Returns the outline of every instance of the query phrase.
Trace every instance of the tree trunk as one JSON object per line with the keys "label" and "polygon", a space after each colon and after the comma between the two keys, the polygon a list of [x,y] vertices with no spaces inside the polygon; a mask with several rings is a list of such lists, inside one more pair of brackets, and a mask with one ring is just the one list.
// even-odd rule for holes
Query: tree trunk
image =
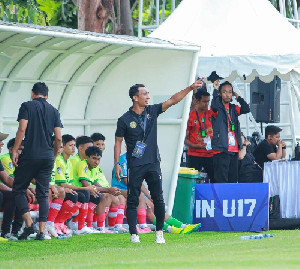
{"label": "tree trunk", "polygon": [[113,7],[114,0],[77,0],[78,14],[78,29],[81,30],[96,32],[105,33],[105,27],[108,21],[110,15],[112,11]]}
{"label": "tree trunk", "polygon": [[120,14],[117,15],[120,16],[120,23],[121,25],[120,34],[125,35],[133,35],[133,25],[132,21],[130,4],[130,0],[121,0],[120,3],[121,4],[120,9]]}

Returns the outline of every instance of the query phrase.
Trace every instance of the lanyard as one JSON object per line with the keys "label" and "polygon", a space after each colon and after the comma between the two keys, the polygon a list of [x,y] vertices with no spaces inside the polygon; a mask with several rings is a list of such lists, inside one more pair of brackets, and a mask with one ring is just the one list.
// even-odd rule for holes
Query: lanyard
{"label": "lanyard", "polygon": [[132,115],[135,121],[140,125],[144,132],[143,140],[145,139],[145,135],[147,122],[147,113],[145,110],[145,114],[143,124],[141,122],[135,115]]}
{"label": "lanyard", "polygon": [[204,121],[204,129],[202,129],[201,120],[200,122],[199,116],[197,110],[196,113],[198,119],[199,125],[201,132],[201,136],[204,137],[206,136],[206,130],[205,126],[206,116],[206,112],[205,110]]}
{"label": "lanyard", "polygon": [[231,131],[235,131],[235,126],[233,122],[232,121],[232,117],[230,111],[230,105],[228,109],[225,108],[228,121],[229,125],[230,132]]}

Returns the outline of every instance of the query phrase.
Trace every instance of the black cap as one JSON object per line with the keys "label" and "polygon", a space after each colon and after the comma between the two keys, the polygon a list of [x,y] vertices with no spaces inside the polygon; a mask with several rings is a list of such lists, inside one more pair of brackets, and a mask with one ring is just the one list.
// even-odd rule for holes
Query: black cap
{"label": "black cap", "polygon": [[221,77],[215,72],[217,71],[213,71],[207,78],[207,80],[212,82],[212,83],[217,80],[219,79],[223,79],[223,77]]}

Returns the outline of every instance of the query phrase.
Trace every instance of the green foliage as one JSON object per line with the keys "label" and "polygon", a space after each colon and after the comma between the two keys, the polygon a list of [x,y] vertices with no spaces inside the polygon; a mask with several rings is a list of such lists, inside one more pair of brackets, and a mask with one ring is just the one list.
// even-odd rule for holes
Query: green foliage
{"label": "green foliage", "polygon": [[77,28],[77,8],[71,0],[63,0],[59,1],[55,0],[15,0],[11,1],[1,0],[0,3],[0,20],[12,22],[25,23],[31,23],[39,25],[54,25],[66,27]]}
{"label": "green foliage", "polygon": [[[144,25],[154,25],[157,23],[156,20],[156,0],[144,0],[143,24]],[[132,16],[134,24],[134,34],[137,35],[138,29],[139,9],[138,5],[133,12]],[[164,21],[171,13],[171,9],[172,1],[170,0],[166,0],[165,12],[164,17]],[[162,17],[163,1],[161,0],[160,3],[160,9],[159,18],[161,21]],[[152,32],[145,30],[143,30],[143,31],[143,36],[146,36]],[[179,0],[175,1],[175,6],[177,7],[180,3],[183,0]]]}
{"label": "green foliage", "polygon": [[47,22],[50,25],[57,25],[58,21],[58,17],[60,16],[60,11],[62,3],[62,1],[44,0],[36,0],[36,1],[38,4],[38,9],[42,11],[46,14]]}
{"label": "green foliage", "polygon": [[16,0],[10,1],[1,0],[0,3],[0,20],[10,22],[27,23],[31,23],[41,25],[46,25],[46,18],[41,10],[38,9],[34,0],[27,0],[20,1]]}

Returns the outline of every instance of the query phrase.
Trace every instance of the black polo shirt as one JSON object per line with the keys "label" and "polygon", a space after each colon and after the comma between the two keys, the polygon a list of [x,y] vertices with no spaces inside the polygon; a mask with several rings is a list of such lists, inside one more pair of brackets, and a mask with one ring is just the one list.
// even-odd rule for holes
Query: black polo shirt
{"label": "black polo shirt", "polygon": [[266,162],[270,162],[271,160],[267,158],[267,154],[268,155],[272,153],[276,153],[277,151],[277,147],[268,143],[267,140],[263,140],[263,141],[259,143],[253,154],[255,158],[255,160],[259,165],[260,167],[264,168],[264,163]]}
{"label": "black polo shirt", "polygon": [[25,159],[54,159],[54,150],[52,140],[51,138],[54,133],[54,127],[63,127],[60,120],[60,116],[58,110],[48,103],[45,98],[36,98],[34,100],[22,103],[21,107],[20,107],[18,116],[17,121],[20,121],[22,119],[28,120],[28,123],[25,135],[24,144],[24,149],[21,154],[20,158]]}
{"label": "black polo shirt", "polygon": [[[162,112],[162,104],[157,104],[153,105],[150,105],[146,107],[141,116],[141,117],[132,110],[132,107],[124,114],[118,119],[117,127],[116,134],[115,132],[116,137],[124,137],[127,147],[127,157],[128,167],[133,167],[153,163],[159,162],[160,160],[159,152],[157,144],[157,118]],[[147,147],[142,158],[137,158],[132,156],[132,153],[135,147],[137,141],[143,141],[147,146]],[[144,131],[142,127],[140,122],[140,118],[144,120],[145,114],[147,112],[147,120],[146,124],[145,137],[144,136]]]}

